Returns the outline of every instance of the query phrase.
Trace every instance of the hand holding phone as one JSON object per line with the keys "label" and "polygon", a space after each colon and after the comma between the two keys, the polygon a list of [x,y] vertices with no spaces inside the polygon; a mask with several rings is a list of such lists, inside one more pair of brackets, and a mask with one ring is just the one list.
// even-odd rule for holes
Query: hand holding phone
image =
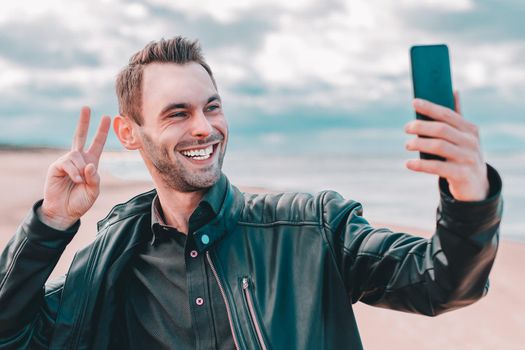
{"label": "hand holding phone", "polygon": [[489,192],[489,184],[487,176],[487,169],[480,145],[478,127],[467,120],[460,114],[458,96],[452,92],[448,51],[444,45],[416,46],[411,51],[415,99],[413,104],[416,111],[417,119],[408,123],[405,129],[407,133],[418,136],[407,142],[406,146],[408,150],[420,152],[420,159],[409,160],[406,164],[407,168],[414,171],[438,175],[447,180],[450,192],[456,200],[465,201],[477,201],[485,199]]}
{"label": "hand holding phone", "polygon": [[[441,44],[439,45],[431,45],[413,46],[410,51],[414,97],[424,99],[437,104],[455,110],[448,46]],[[445,158],[432,154],[421,152],[420,159],[433,159],[446,161]],[[432,119],[420,113],[416,113],[416,119],[431,121]]]}

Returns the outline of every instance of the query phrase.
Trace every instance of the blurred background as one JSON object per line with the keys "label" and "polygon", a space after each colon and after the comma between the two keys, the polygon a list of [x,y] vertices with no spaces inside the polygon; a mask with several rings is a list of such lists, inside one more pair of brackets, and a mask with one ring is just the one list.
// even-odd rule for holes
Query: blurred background
{"label": "blurred background", "polygon": [[[405,151],[404,144],[409,138],[403,131],[404,125],[414,118],[409,62],[409,47],[418,44],[446,43],[450,50],[454,88],[459,90],[463,115],[480,126],[482,146],[487,160],[499,170],[504,180],[505,214],[501,234],[506,241],[525,242],[525,117],[525,28],[523,24],[525,2],[517,0],[246,0],[138,1],[116,0],[92,0],[0,1],[0,145],[5,150],[30,150],[38,153],[40,148],[68,148],[81,105],[91,105],[95,121],[103,114],[114,116],[118,111],[114,89],[115,76],[132,54],[152,40],[180,35],[199,40],[216,77],[230,127],[230,142],[223,170],[234,184],[274,190],[315,192],[324,189],[333,189],[364,204],[366,218],[374,222],[407,227],[431,233],[435,224],[435,209],[438,203],[437,179],[429,175],[413,173],[405,169],[405,161],[418,155]],[[101,166],[116,178],[125,181],[147,181],[148,176],[138,156],[124,151],[112,134]],[[0,161],[2,172],[20,165]],[[46,174],[43,166],[28,175]],[[21,178],[3,177],[4,181],[17,183]],[[525,328],[525,321],[521,317],[516,325]],[[43,157],[37,156],[30,161],[37,163]]]}

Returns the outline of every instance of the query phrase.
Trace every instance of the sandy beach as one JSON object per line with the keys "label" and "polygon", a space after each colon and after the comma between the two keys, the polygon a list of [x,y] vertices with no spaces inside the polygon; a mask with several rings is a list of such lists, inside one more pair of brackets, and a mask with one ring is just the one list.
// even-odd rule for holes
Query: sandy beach
{"label": "sandy beach", "polygon": [[[521,295],[525,287],[525,274],[523,270],[525,263],[525,244],[502,240],[496,261],[491,276],[491,288],[487,297],[472,306],[432,318],[379,309],[358,303],[355,307],[356,315],[365,349],[454,349],[525,349],[525,299]],[[0,189],[2,196],[0,203],[0,248],[3,249],[34,202],[42,197],[44,179],[48,166],[64,151],[50,150],[0,150]],[[80,231],[69,246],[51,277],[66,273],[75,252],[80,248],[90,243],[94,239],[96,222],[105,216],[113,205],[127,200],[134,195],[152,188],[152,183],[145,181],[134,181],[118,179],[101,169],[102,184],[100,197],[92,209],[83,217]],[[425,236],[431,235],[418,229],[396,228],[384,223],[376,225]],[[254,186],[240,188],[248,192],[259,191],[258,184],[250,184]],[[372,223],[374,218],[368,218]]]}

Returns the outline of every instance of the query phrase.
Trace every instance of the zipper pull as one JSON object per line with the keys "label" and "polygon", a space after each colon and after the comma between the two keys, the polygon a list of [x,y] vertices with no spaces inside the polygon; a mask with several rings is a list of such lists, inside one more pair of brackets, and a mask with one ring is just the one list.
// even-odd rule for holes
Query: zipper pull
{"label": "zipper pull", "polygon": [[249,279],[247,277],[243,277],[242,282],[242,287],[244,290],[248,289],[249,285]]}

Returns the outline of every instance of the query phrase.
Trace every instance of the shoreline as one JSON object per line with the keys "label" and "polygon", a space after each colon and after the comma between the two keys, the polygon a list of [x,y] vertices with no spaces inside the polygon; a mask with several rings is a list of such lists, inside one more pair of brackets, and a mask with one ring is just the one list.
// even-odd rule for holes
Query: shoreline
{"label": "shoreline", "polygon": [[[371,307],[360,303],[353,305],[365,349],[380,349],[392,347],[398,349],[478,349],[521,349],[524,342],[519,336],[525,327],[525,300],[521,295],[525,285],[522,268],[525,264],[525,244],[502,238],[491,276],[491,287],[487,296],[473,305],[435,318],[430,318]],[[0,202],[0,248],[3,249],[34,202],[41,198],[46,171],[49,165],[67,150],[40,148],[35,149],[9,150],[0,147],[0,163],[2,167],[0,174],[0,188],[3,198]],[[85,246],[95,239],[95,229],[97,221],[103,218],[114,205],[128,200],[133,195],[154,188],[150,181],[124,180],[111,175],[108,171],[101,168],[101,192],[97,201],[90,211],[82,218],[82,224],[76,236],[68,246],[52,274],[52,278],[66,273],[76,251]],[[397,225],[391,225],[368,218],[375,227],[384,227],[429,238],[430,234],[427,230]],[[258,186],[249,187],[240,186],[241,190],[254,193],[259,193],[269,190]],[[114,152],[110,151],[105,155],[111,158]],[[382,336],[377,336],[379,329]]]}

